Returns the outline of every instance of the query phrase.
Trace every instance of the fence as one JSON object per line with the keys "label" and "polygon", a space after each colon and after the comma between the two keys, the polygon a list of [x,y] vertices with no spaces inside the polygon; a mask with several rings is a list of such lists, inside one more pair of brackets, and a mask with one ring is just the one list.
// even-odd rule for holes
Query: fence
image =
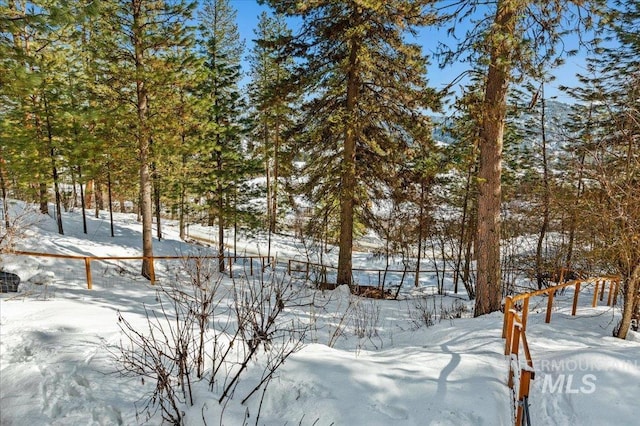
{"label": "fence", "polygon": [[[230,277],[233,278],[234,270],[233,265],[238,261],[248,262],[250,275],[254,275],[254,261],[258,261],[262,271],[268,265],[274,264],[274,256],[222,256],[224,257],[210,255],[178,256],[91,256],[71,255],[44,253],[21,251],[14,251],[8,254],[14,255],[56,259],[62,259],[83,262],[87,288],[93,289],[94,277],[92,271],[92,262],[135,261],[142,261],[146,259],[150,260],[150,278],[149,279],[153,285],[156,280],[155,262],[159,260],[170,261],[185,261],[192,258],[216,260],[221,263],[221,272],[228,272]],[[121,263],[113,266],[122,270],[126,270]],[[173,268],[167,268],[168,271]]]}
{"label": "fence", "polygon": [[[360,273],[368,278],[369,282],[368,286],[376,286],[376,282],[379,289],[384,290],[385,286],[394,282],[403,282],[408,277],[412,277],[409,279],[414,279],[416,272],[420,273],[437,274],[438,280],[442,279],[443,274],[452,274],[455,272],[450,270],[446,271],[432,269],[428,270],[386,269],[352,268],[352,273]],[[295,272],[304,272],[306,281],[314,274],[318,277],[322,284],[328,284],[327,276],[337,273],[337,267],[313,262],[289,259],[287,270],[289,275]],[[360,285],[366,287],[366,284],[360,282]]]}
{"label": "fence", "polygon": [[[545,318],[545,323],[550,323],[555,293],[560,290],[573,286],[574,291],[571,316],[576,315],[580,291],[583,284],[594,284],[594,293],[592,299],[592,307],[597,307],[598,300],[603,301],[607,281],[609,285],[607,301],[608,306],[615,306],[621,277],[611,275],[571,281],[536,291],[506,297],[504,309],[503,330],[502,337],[506,339],[504,354],[510,357],[508,381],[508,385],[514,392],[517,383],[517,399],[514,406],[515,416],[514,421],[516,426],[522,425],[525,420],[528,425],[530,424],[528,413],[528,400],[531,380],[535,378],[535,373],[526,335],[526,329],[530,297],[548,295]],[[520,357],[520,350],[521,346],[525,360],[524,366],[521,366]],[[516,303],[522,301],[521,312],[519,315]]]}

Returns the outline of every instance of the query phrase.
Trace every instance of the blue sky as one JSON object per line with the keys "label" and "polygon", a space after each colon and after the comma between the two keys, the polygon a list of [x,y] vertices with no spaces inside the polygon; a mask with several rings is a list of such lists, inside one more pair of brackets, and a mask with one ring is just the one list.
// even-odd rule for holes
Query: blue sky
{"label": "blue sky", "polygon": [[[266,6],[258,5],[257,0],[231,0],[231,4],[238,11],[237,18],[241,38],[245,40],[246,45],[245,58],[252,46],[252,41],[255,37],[254,30],[257,26],[258,18],[261,12],[271,10]],[[560,85],[574,86],[576,80],[575,74],[584,72],[585,64],[585,57],[583,53],[567,59],[564,65],[554,70],[553,74],[556,78],[554,81],[545,85],[545,90],[548,97],[555,96],[560,102],[571,102],[570,98],[558,89]],[[427,74],[432,86],[438,89],[443,87],[468,67],[464,64],[458,64],[442,70],[437,65],[433,58]],[[423,47],[423,52],[429,56],[436,49],[436,38],[445,38],[447,33],[443,30],[433,29],[421,30],[421,36],[418,40]],[[567,49],[574,49],[578,47],[577,38],[571,37],[565,41]],[[295,22],[291,20],[290,24],[295,34]],[[243,66],[247,66],[246,61]]]}

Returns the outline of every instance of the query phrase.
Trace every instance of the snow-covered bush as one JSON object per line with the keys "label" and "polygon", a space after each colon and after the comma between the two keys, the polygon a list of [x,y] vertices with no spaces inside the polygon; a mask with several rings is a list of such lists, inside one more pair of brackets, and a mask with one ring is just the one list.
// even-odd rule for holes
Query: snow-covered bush
{"label": "snow-covered bush", "polygon": [[[113,353],[118,371],[126,376],[141,378],[142,383],[150,382],[154,385],[137,414],[149,421],[159,410],[164,421],[174,424],[183,424],[186,411],[197,404],[207,405],[198,399],[198,389],[206,385],[222,408],[217,411],[222,418],[226,405],[235,397],[240,397],[243,405],[260,389],[266,389],[275,372],[291,354],[300,349],[309,325],[284,317],[283,312],[301,305],[303,299],[298,287],[278,276],[263,274],[251,280],[244,277],[236,278],[231,285],[225,285],[222,275],[216,272],[217,261],[201,257],[192,257],[185,261],[170,284],[162,285],[157,292],[158,308],[145,307],[146,325],[144,329],[137,328],[120,312],[118,319],[123,336],[119,347]],[[237,389],[240,379],[249,368],[262,370],[261,374],[251,376],[255,383],[243,386],[243,394],[238,394]]]}

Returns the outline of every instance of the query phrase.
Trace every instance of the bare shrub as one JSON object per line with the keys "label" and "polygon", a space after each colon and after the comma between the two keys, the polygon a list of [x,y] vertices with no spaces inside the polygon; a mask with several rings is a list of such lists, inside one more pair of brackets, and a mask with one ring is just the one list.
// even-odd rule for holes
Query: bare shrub
{"label": "bare shrub", "polygon": [[262,275],[252,281],[242,278],[235,280],[231,291],[222,285],[221,275],[216,272],[217,262],[203,257],[192,257],[185,261],[172,284],[161,287],[156,295],[160,307],[153,310],[145,307],[146,325],[144,330],[139,330],[119,313],[118,318],[123,337],[119,347],[113,353],[119,372],[126,376],[139,378],[154,383],[154,388],[146,398],[138,414],[143,414],[148,422],[159,410],[164,421],[174,424],[184,424],[184,405],[192,406],[196,403],[193,391],[194,383],[208,378],[209,387],[223,407],[220,415],[222,419],[226,405],[233,397],[241,377],[250,365],[257,365],[262,371],[258,380],[247,394],[242,397],[241,404],[245,404],[258,390],[263,389],[262,396],[274,374],[290,355],[299,350],[309,326],[296,320],[284,319],[281,314],[287,310],[304,305],[298,287],[274,275]]}
{"label": "bare shrub", "polygon": [[[10,253],[14,248],[16,243],[26,236],[26,230],[33,226],[36,221],[32,215],[32,211],[28,205],[25,205],[23,211],[17,208],[11,209],[15,202],[8,202],[6,206],[3,207],[3,211],[6,216],[2,217],[0,221],[0,254],[5,253]],[[10,216],[8,210],[12,210],[12,214]]]}
{"label": "bare shrub", "polygon": [[[264,352],[264,362],[263,373],[259,382],[242,401],[243,405],[262,386],[268,384],[277,368],[281,366],[290,355],[300,349],[310,326],[296,319],[284,319],[281,314],[290,309],[309,305],[303,302],[304,296],[301,292],[301,287],[294,286],[292,280],[285,280],[284,276],[271,275],[269,280],[265,280],[265,273],[252,281],[242,280],[234,282],[234,309],[237,319],[238,338],[233,343],[240,343],[240,356],[234,362],[229,358],[220,359],[219,362],[228,362],[236,365],[224,381],[224,389],[219,399],[220,404],[232,394],[242,373],[262,348]],[[217,379],[212,375],[211,384]]]}
{"label": "bare shrub", "polygon": [[380,314],[380,305],[374,300],[367,300],[352,296],[353,300],[353,305],[351,321],[354,333],[360,340],[366,339],[373,344],[375,349],[381,349],[383,342],[379,334]]}
{"label": "bare shrub", "polygon": [[444,319],[448,319],[450,320],[462,318],[470,313],[468,307],[461,301],[456,299],[451,306],[446,306],[441,302],[440,309],[440,313],[439,317],[441,322]]}
{"label": "bare shrub", "polygon": [[410,320],[414,328],[417,329],[424,326],[429,327],[435,325],[436,321],[439,322],[443,320],[452,320],[458,318],[462,318],[470,314],[469,308],[460,300],[455,299],[451,305],[445,305],[443,297],[439,297],[440,300],[439,307],[436,303],[436,297],[429,295],[422,295],[412,300],[412,302],[409,306],[409,314]]}
{"label": "bare shrub", "polygon": [[410,320],[414,328],[418,329],[424,326],[429,327],[433,326],[435,323],[435,305],[433,309],[429,307],[429,295],[422,295],[412,300],[410,305],[409,303],[409,314]]}

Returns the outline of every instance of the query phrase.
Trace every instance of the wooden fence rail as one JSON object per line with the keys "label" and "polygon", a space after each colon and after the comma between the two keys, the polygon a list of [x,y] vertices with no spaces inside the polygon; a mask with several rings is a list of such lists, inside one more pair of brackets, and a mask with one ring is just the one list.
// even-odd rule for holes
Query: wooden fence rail
{"label": "wooden fence rail", "polygon": [[[504,354],[510,357],[510,363],[508,381],[508,385],[513,391],[515,384],[515,377],[516,369],[519,369],[519,377],[514,422],[515,426],[521,426],[525,420],[524,416],[530,389],[530,382],[536,377],[526,335],[527,323],[529,308],[529,300],[533,297],[546,295],[548,297],[546,308],[545,323],[550,323],[555,293],[559,290],[569,287],[574,287],[574,291],[571,316],[575,316],[581,287],[586,284],[594,284],[594,292],[591,305],[596,308],[598,300],[603,301],[606,288],[609,282],[608,291],[607,306],[615,306],[621,278],[622,277],[614,275],[609,275],[591,278],[575,280],[536,291],[509,296],[505,299],[502,337],[505,338],[505,345]],[[522,346],[527,365],[520,367],[520,350]],[[522,302],[520,313],[518,313],[517,302]]]}
{"label": "wooden fence rail", "polygon": [[[45,253],[22,251],[13,251],[6,254],[37,257],[79,260],[83,260],[85,265],[86,281],[88,289],[92,289],[93,285],[91,266],[91,261],[110,260],[140,260],[149,259],[151,267],[150,270],[150,280],[153,285],[156,280],[154,264],[156,260],[186,260],[194,258],[203,259],[211,259],[220,260],[221,256],[213,255],[175,256],[92,256],[72,255]],[[233,277],[233,263],[238,260],[249,260],[250,268],[250,275],[253,275],[254,271],[253,261],[259,259],[263,270],[268,265],[273,263],[275,259],[273,256],[222,256],[223,262],[228,265],[230,277]]]}

